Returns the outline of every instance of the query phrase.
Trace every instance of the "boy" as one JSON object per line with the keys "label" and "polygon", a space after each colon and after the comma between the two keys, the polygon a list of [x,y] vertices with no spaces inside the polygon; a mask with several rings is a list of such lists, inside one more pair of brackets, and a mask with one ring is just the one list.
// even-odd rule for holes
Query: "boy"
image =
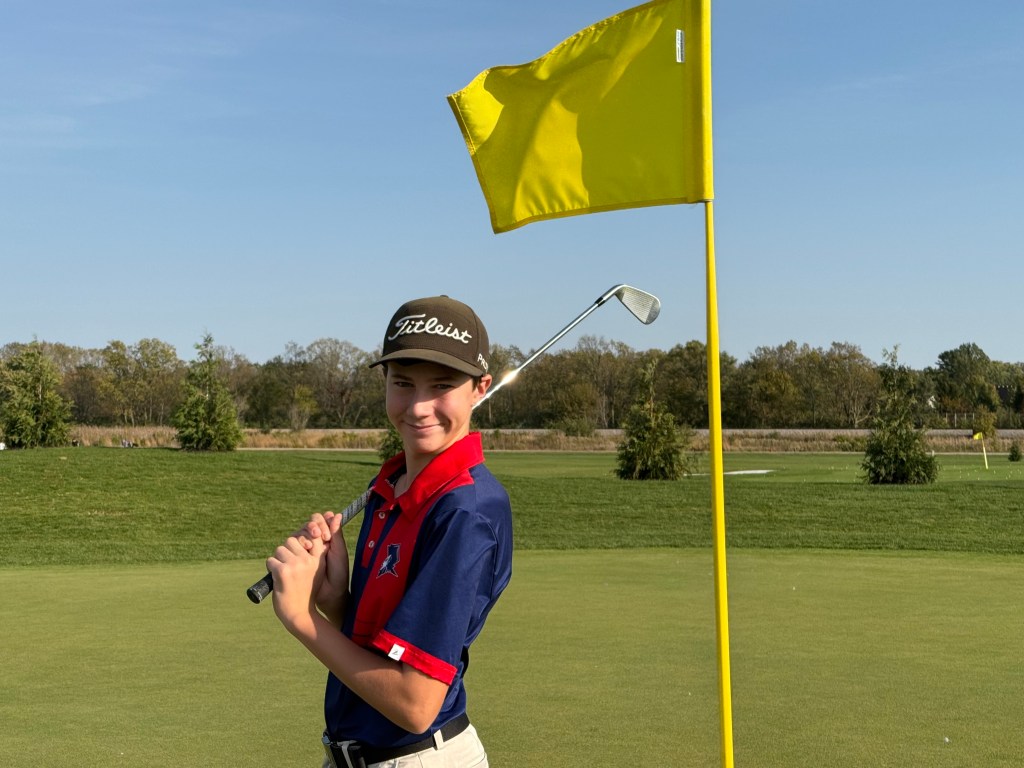
{"label": "boy", "polygon": [[382,356],[371,365],[384,367],[387,416],[401,437],[405,451],[382,465],[365,511],[351,569],[339,515],[317,514],[268,558],[267,566],[274,579],[274,607],[280,622],[329,669],[325,701],[327,767],[352,768],[359,766],[488,766],[486,754],[467,716],[464,676],[469,660],[469,646],[481,630],[489,612],[510,579],[512,550],[511,509],[506,492],[484,465],[479,433],[469,431],[471,411],[490,386],[488,338],[483,324],[470,307],[444,296],[408,301],[394,315],[385,335]]}

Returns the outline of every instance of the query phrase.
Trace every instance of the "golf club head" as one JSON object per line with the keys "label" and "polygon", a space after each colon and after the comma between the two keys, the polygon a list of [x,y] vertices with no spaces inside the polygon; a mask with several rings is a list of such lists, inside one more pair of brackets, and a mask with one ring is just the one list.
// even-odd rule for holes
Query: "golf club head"
{"label": "golf club head", "polygon": [[639,320],[645,324],[650,324],[659,316],[661,306],[660,300],[652,294],[646,292],[628,285],[619,285],[614,291],[614,296]]}

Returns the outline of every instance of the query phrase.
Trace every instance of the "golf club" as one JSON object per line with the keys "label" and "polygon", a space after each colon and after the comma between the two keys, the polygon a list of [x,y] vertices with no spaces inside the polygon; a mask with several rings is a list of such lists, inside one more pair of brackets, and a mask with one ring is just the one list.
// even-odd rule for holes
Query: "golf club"
{"label": "golf club", "polygon": [[[614,286],[602,295],[597,300],[517,367],[505,372],[497,383],[490,387],[484,396],[474,405],[474,409],[479,406],[498,390],[515,380],[519,373],[598,308],[615,296],[633,315],[645,325],[653,322],[660,314],[660,300],[652,294],[624,284]],[[250,587],[245,593],[253,603],[259,604],[273,589],[272,575],[268,572],[264,577]],[[348,505],[341,513],[342,525],[346,524],[365,507],[372,492],[368,489]]]}

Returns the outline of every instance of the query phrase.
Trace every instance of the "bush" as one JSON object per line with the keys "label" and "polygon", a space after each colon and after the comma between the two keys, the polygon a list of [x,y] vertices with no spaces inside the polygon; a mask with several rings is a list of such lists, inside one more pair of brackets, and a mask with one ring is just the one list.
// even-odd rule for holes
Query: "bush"
{"label": "bush", "polygon": [[654,402],[654,362],[641,371],[644,394],[632,407],[625,421],[623,429],[623,439],[618,448],[618,461],[617,476],[622,479],[645,480],[674,480],[679,478],[687,468],[683,453],[684,447],[683,434],[671,413],[666,408]]}
{"label": "bush", "polygon": [[1009,461],[1014,462],[1020,462],[1022,459],[1022,451],[1021,446],[1018,442],[1014,442],[1011,446],[1009,452]]}
{"label": "bush", "polygon": [[400,435],[394,427],[395,426],[389,424],[386,434],[384,435],[378,448],[378,456],[382,463],[388,460],[404,450],[403,442]]}
{"label": "bush", "polygon": [[69,423],[72,405],[58,391],[60,375],[56,365],[44,355],[40,343],[33,341],[8,360],[0,363],[0,434],[10,448],[53,447],[69,443]]}
{"label": "bush", "polygon": [[938,460],[927,450],[925,430],[916,426],[916,401],[913,395],[912,373],[908,367],[899,365],[895,352],[885,354],[888,362],[879,369],[882,382],[882,391],[870,432],[862,465],[866,481],[872,484],[926,484],[935,482],[938,475]]}
{"label": "bush", "polygon": [[881,428],[874,430],[868,440],[868,444],[862,466],[868,482],[874,484],[926,484],[936,482],[938,474],[937,459],[926,451],[922,433],[898,428]]}
{"label": "bush", "polygon": [[241,442],[243,437],[233,399],[225,384],[217,376],[218,360],[211,335],[207,334],[201,344],[197,344],[198,358],[190,367],[185,380],[185,399],[172,418],[180,446],[186,450],[234,450]]}

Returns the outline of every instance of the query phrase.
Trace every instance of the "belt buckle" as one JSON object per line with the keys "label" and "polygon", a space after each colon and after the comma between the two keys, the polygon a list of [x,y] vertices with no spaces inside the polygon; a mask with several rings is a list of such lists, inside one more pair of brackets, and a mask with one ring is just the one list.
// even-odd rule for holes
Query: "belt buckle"
{"label": "belt buckle", "polygon": [[[332,742],[325,731],[321,740],[330,765],[334,768],[366,768],[366,764],[361,754],[358,742],[351,740],[339,742]],[[344,764],[339,764],[336,757],[339,751],[344,760]]]}

